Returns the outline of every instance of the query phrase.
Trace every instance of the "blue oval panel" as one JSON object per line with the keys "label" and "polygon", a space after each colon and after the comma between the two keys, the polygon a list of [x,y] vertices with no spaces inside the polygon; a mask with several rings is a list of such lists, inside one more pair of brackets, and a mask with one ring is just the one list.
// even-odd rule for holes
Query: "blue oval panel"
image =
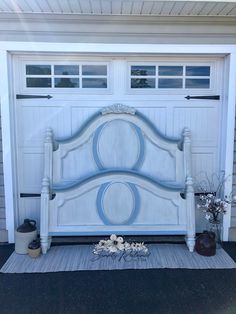
{"label": "blue oval panel", "polygon": [[97,131],[94,137],[93,150],[95,160],[97,164],[100,169],[112,169],[116,168],[123,169],[138,169],[142,162],[144,153],[144,141],[141,130],[136,126],[132,123],[128,122],[124,120],[116,119],[118,120],[113,120],[102,125]]}
{"label": "blue oval panel", "polygon": [[113,182],[111,183],[103,184],[100,189],[98,193],[97,200],[97,206],[99,215],[103,222],[108,225],[118,225],[131,224],[135,219],[137,215],[139,207],[139,196],[138,192],[136,188],[133,184],[120,182]]}

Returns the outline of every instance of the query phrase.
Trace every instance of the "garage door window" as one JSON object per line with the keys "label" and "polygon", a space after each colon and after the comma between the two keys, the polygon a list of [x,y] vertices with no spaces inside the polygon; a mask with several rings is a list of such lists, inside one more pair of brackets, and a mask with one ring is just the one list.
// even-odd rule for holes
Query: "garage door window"
{"label": "garage door window", "polygon": [[155,90],[164,89],[210,89],[211,81],[210,83],[211,75],[211,66],[207,66],[203,65],[199,66],[185,65],[139,65],[135,64],[130,66],[130,89],[151,89]]}
{"label": "garage door window", "polygon": [[54,65],[54,87],[57,88],[79,88],[80,84],[79,80],[79,76],[80,72],[79,65]]}
{"label": "garage door window", "polygon": [[52,87],[51,72],[51,65],[26,65],[26,86],[35,88],[36,87],[44,88],[48,88]]}
{"label": "garage door window", "polygon": [[108,89],[108,66],[103,64],[102,65],[96,64],[75,64],[71,65],[63,64],[54,65],[46,64],[48,65],[36,64],[28,64],[25,66],[26,78],[26,88],[54,88],[58,89],[62,88],[93,89]]}
{"label": "garage door window", "polygon": [[156,66],[151,66],[133,65],[135,66],[131,66],[131,88],[155,88],[156,80]]}

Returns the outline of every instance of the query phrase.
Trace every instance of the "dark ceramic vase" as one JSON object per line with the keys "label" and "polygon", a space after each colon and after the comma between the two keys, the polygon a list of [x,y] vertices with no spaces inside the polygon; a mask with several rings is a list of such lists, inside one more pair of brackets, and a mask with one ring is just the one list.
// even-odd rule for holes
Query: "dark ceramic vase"
{"label": "dark ceramic vase", "polygon": [[29,249],[36,249],[40,248],[40,242],[37,240],[33,240],[28,246]]}
{"label": "dark ceramic vase", "polygon": [[196,240],[196,243],[195,248],[197,253],[204,256],[214,256],[216,253],[216,248],[215,233],[213,232],[203,231],[203,233],[198,236]]}
{"label": "dark ceramic vase", "polygon": [[25,219],[24,218],[24,223],[17,228],[17,232],[26,233],[31,232],[36,230],[36,222],[35,220]]}

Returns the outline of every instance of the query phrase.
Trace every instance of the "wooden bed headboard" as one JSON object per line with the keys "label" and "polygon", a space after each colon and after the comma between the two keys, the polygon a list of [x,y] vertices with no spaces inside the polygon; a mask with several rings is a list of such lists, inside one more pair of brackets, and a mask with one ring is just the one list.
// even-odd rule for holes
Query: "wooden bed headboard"
{"label": "wooden bed headboard", "polygon": [[179,138],[171,138],[164,135],[141,113],[134,108],[129,107],[119,104],[103,108],[82,125],[76,134],[67,139],[54,140],[51,128],[46,131],[45,146],[45,163],[43,184],[41,200],[41,242],[44,254],[50,245],[50,237],[56,235],[107,235],[112,233],[127,234],[186,234],[188,246],[191,252],[194,248],[195,234],[195,212],[193,184],[191,174],[191,145],[190,132],[186,127]]}

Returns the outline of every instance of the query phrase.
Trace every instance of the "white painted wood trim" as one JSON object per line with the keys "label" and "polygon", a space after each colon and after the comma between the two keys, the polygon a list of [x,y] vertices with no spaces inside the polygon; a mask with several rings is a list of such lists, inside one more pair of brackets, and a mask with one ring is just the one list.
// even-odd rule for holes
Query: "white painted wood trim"
{"label": "white painted wood trim", "polygon": [[[226,89],[225,92],[227,96],[227,113],[225,121],[225,130],[223,141],[225,138],[225,143],[224,160],[224,168],[226,175],[230,175],[226,182],[224,191],[225,195],[229,195],[232,190],[232,177],[233,169],[234,147],[234,138],[235,116],[235,110],[236,88],[236,53],[235,53],[227,56],[229,66],[228,67],[228,86],[225,86]],[[223,240],[228,241],[229,230],[231,221],[231,206],[228,205],[226,214],[224,215],[223,226]]]}
{"label": "white painted wood trim", "polygon": [[1,50],[7,50],[13,52],[39,52],[49,52],[56,53],[54,52],[71,53],[75,52],[84,53],[101,53],[105,54],[114,53],[128,53],[137,54],[141,53],[150,54],[164,53],[177,54],[181,53],[186,54],[193,54],[195,55],[200,53],[205,54],[223,54],[236,53],[236,45],[177,45],[173,44],[168,45],[164,44],[118,44],[84,43],[63,43],[33,42],[11,42],[1,41]]}
{"label": "white painted wood trim", "polygon": [[13,169],[12,165],[13,157],[11,135],[11,119],[10,112],[9,85],[8,56],[7,51],[0,50],[0,69],[1,81],[0,88],[1,110],[2,139],[3,151],[3,159],[4,181],[5,202],[6,218],[6,228],[8,232],[8,241],[13,244],[14,240],[14,227],[15,220],[14,205],[14,200],[13,196],[14,194],[13,189],[14,185],[13,174]]}

